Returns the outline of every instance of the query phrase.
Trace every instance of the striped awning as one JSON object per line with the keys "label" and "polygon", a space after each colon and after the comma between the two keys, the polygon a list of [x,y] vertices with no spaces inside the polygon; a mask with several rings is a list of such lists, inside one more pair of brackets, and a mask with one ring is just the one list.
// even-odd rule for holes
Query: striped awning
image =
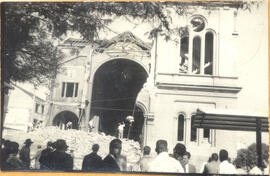
{"label": "striped awning", "polygon": [[258,127],[258,123],[260,123],[260,131],[264,132],[268,132],[269,125],[268,121],[268,117],[265,115],[253,113],[241,112],[232,110],[206,109],[197,109],[194,119],[193,127],[199,128],[212,129],[228,130],[245,131],[256,131]]}

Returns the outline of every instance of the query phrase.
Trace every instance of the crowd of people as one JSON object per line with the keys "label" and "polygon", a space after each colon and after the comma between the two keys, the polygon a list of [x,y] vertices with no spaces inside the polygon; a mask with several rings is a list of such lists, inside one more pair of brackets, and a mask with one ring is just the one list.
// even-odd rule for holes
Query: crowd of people
{"label": "crowd of people", "polygon": [[[117,138],[111,141],[109,145],[109,154],[103,159],[98,155],[99,145],[95,143],[92,147],[92,152],[84,157],[81,170],[85,172],[109,172],[130,171],[153,172],[166,173],[170,172],[175,173],[202,173],[206,175],[211,174],[249,174],[240,168],[236,168],[231,162],[227,151],[223,149],[218,154],[213,152],[207,163],[203,164],[202,170],[198,170],[195,166],[190,163],[191,154],[186,149],[185,145],[179,143],[175,145],[172,155],[168,153],[168,144],[166,140],[157,140],[155,150],[156,156],[151,155],[151,149],[148,145],[143,148],[143,155],[140,160],[135,165],[139,167],[128,168],[127,157],[121,154],[122,148],[122,141]],[[67,171],[73,171],[73,166],[74,156],[72,152],[67,153],[68,146],[65,140],[60,139],[54,142],[48,142],[46,148],[42,150],[41,146],[37,146],[38,149],[32,159],[30,156],[30,147],[33,142],[30,138],[24,142],[24,146],[19,151],[19,144],[13,141],[5,140],[2,141],[2,149],[1,153],[2,157],[2,167],[6,170],[16,170],[39,169],[44,170]],[[257,167],[255,167],[248,173],[257,175],[264,174],[268,174],[269,167],[263,171]],[[31,160],[34,160],[34,166],[30,168]]]}

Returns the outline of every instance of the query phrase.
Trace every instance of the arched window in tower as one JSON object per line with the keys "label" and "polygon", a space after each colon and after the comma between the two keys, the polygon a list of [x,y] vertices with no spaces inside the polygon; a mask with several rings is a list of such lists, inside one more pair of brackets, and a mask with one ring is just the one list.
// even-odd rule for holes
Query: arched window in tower
{"label": "arched window in tower", "polygon": [[178,117],[178,130],[177,137],[177,141],[183,141],[184,139],[184,115],[180,114]]}
{"label": "arched window in tower", "polygon": [[201,57],[201,40],[199,36],[197,36],[193,38],[192,56],[192,73],[195,74],[200,74]]}
{"label": "arched window in tower", "polygon": [[190,141],[196,141],[197,139],[197,128],[193,127],[195,116],[192,116],[191,119],[191,133],[190,137],[191,137]]}
{"label": "arched window in tower", "polygon": [[218,41],[215,33],[213,29],[209,28],[206,18],[200,15],[194,15],[190,20],[186,28],[184,26],[180,33],[180,66],[179,71],[180,73],[193,74],[209,75],[213,75],[217,72],[215,69],[214,64],[217,63],[216,52],[216,45]]}
{"label": "arched window in tower", "polygon": [[213,51],[214,45],[213,47],[214,41],[214,36],[212,32],[207,32],[205,36],[205,57],[204,70],[204,74],[212,75],[213,73]]}
{"label": "arched window in tower", "polygon": [[179,71],[181,72],[179,73],[187,73],[188,71],[188,60],[189,44],[189,37],[187,32],[185,35],[181,37],[180,50],[180,58],[181,58]]}

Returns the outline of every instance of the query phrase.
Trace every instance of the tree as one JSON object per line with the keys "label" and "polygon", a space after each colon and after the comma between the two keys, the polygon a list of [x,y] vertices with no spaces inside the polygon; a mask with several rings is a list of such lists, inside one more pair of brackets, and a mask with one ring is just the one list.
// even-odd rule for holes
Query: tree
{"label": "tree", "polygon": [[[247,167],[251,169],[254,165],[257,165],[257,161],[258,161],[256,145],[255,143],[254,143],[249,146],[249,147],[245,149],[241,149],[237,152],[237,156],[234,162],[237,167]],[[264,144],[262,144],[262,159],[266,161],[268,161],[268,152],[269,150],[268,145]]]}
{"label": "tree", "polygon": [[182,15],[186,13],[189,6],[194,5],[204,6],[210,9],[221,6],[229,6],[235,8],[249,8],[253,2],[242,2],[237,2],[143,2],[60,2],[56,3],[42,2],[25,2],[21,3],[7,2],[1,4],[1,17],[2,23],[1,27],[2,35],[2,69],[2,81],[10,82],[11,80],[16,81],[31,81],[37,84],[43,83],[48,79],[53,78],[56,74],[60,63],[63,56],[60,53],[54,43],[55,40],[59,40],[68,30],[77,31],[82,35],[84,39],[92,41],[98,38],[98,34],[100,30],[112,30],[107,26],[116,18],[122,16],[133,19],[139,19],[143,22],[151,22],[155,21],[157,25],[148,31],[149,37],[154,37],[157,32],[163,33],[164,37],[169,40],[172,32],[178,32],[185,28],[175,29],[171,27],[172,20],[170,16],[171,11],[178,15]]}

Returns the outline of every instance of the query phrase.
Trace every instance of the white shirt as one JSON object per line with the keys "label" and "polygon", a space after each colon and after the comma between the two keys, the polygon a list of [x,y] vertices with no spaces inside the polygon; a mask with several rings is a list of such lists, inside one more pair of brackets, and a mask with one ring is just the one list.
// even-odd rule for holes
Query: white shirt
{"label": "white shirt", "polygon": [[120,124],[122,125],[119,125],[118,129],[119,131],[123,131],[124,129],[125,124]]}
{"label": "white shirt", "polygon": [[186,164],[185,167],[185,173],[190,173],[189,170],[189,164]]}
{"label": "white shirt", "polygon": [[180,173],[184,173],[184,170],[181,165],[179,161],[169,156],[167,152],[162,152],[150,163],[149,167],[149,171],[152,172],[169,172]]}
{"label": "white shirt", "polygon": [[252,168],[249,172],[249,174],[256,175],[262,175],[262,171],[256,166]]}
{"label": "white shirt", "polygon": [[226,160],[224,160],[224,161],[220,163],[219,168],[219,174],[234,174],[238,173],[236,171],[236,169],[233,164],[230,163]]}

